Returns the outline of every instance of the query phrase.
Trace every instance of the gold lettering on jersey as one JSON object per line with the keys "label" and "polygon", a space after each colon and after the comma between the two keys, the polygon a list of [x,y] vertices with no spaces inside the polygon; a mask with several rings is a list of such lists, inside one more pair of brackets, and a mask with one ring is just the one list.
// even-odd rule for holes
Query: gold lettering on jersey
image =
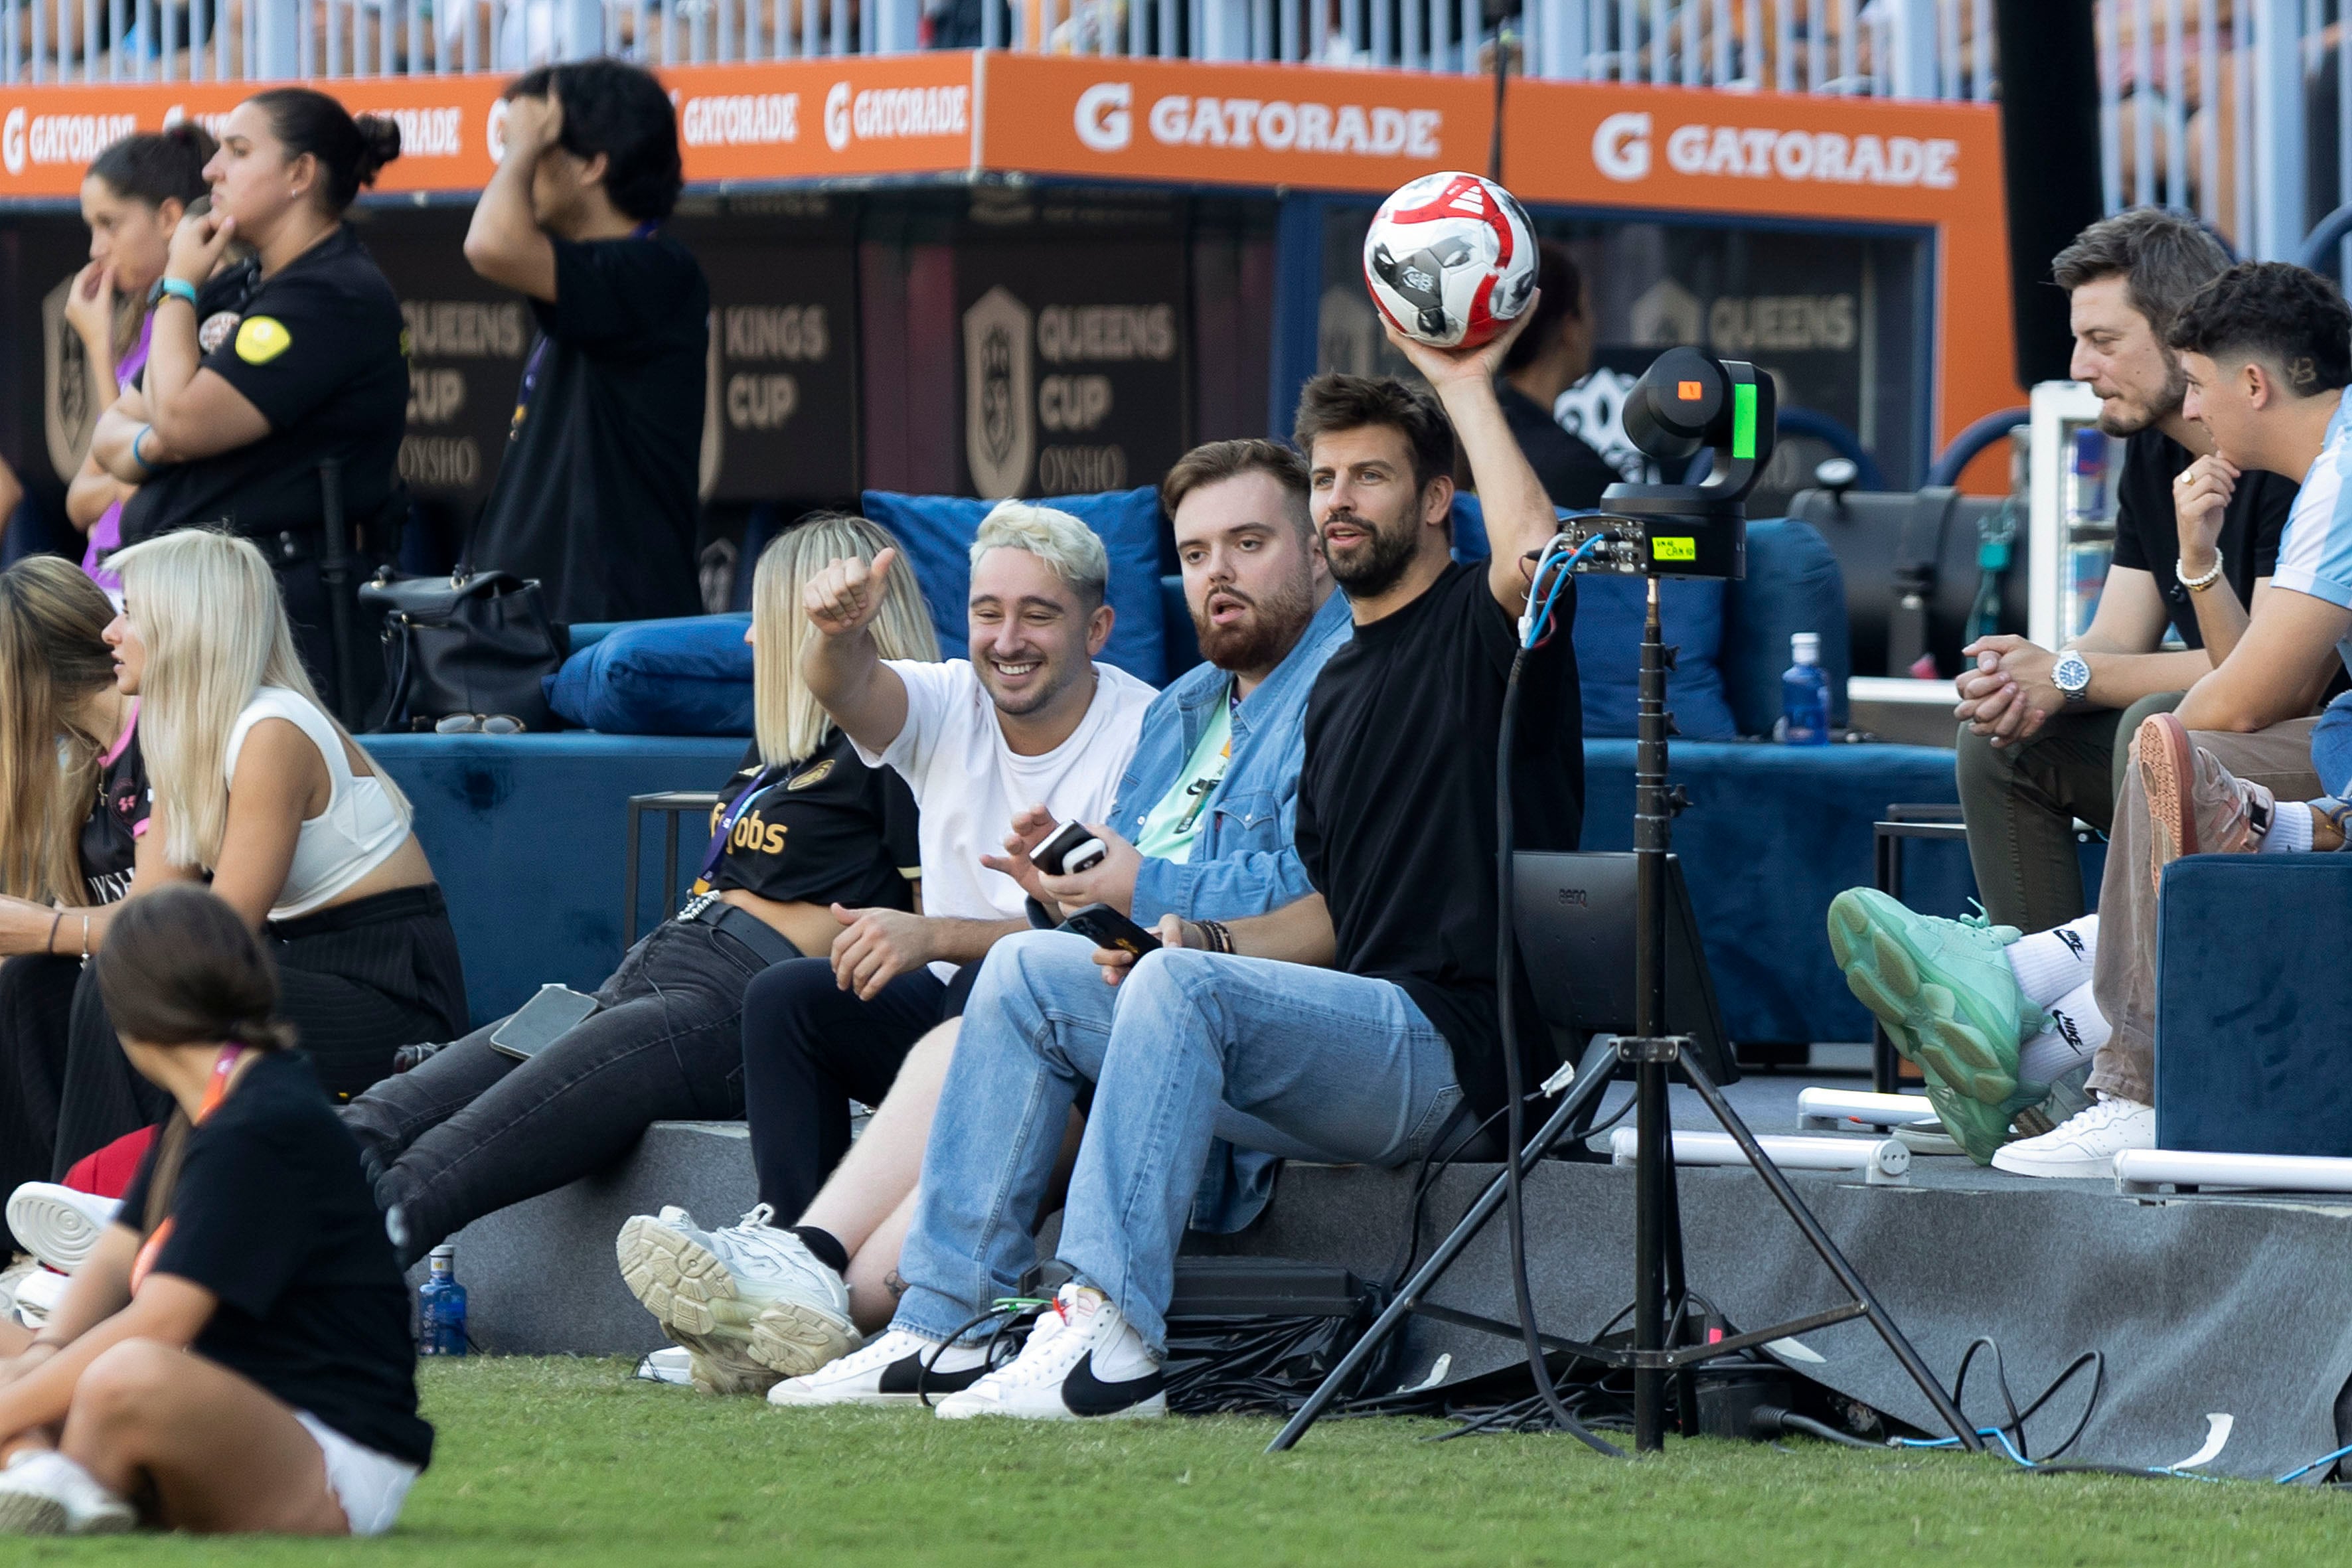
{"label": "gold lettering on jersey", "polygon": [[730,839],[731,847],[750,852],[773,856],[782,853],[787,831],[785,825],[768,825],[757,811],[737,821]]}
{"label": "gold lettering on jersey", "polygon": [[235,342],[236,355],[247,363],[258,365],[267,363],[282,354],[290,345],[290,334],[280,321],[268,316],[253,316],[243,321],[236,331]]}
{"label": "gold lettering on jersey", "polygon": [[828,758],[813,768],[791,779],[786,785],[787,792],[794,792],[809,788],[827,778],[834,770],[836,759]]}

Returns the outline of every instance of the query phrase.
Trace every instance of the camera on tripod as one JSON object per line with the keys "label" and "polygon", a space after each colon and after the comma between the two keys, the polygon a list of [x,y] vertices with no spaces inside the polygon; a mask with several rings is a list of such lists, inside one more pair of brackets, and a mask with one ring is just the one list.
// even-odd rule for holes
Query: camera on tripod
{"label": "camera on tripod", "polygon": [[1704,482],[1696,484],[1612,484],[1602,493],[1599,514],[1564,521],[1560,532],[1577,547],[1599,538],[1577,566],[1580,571],[1669,577],[1734,579],[1744,577],[1746,522],[1742,503],[1769,460],[1776,438],[1776,402],[1772,381],[1747,362],[1717,360],[1695,349],[1680,346],[1660,355],[1630,391],[1620,416],[1629,439],[1669,471],[1708,451],[1712,461]]}

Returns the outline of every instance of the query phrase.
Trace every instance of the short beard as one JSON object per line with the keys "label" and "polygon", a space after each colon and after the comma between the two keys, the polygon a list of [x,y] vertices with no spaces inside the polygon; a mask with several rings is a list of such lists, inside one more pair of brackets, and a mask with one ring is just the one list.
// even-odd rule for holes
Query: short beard
{"label": "short beard", "polygon": [[1326,549],[1327,558],[1334,581],[1354,599],[1378,597],[1396,586],[1411,567],[1418,552],[1418,519],[1410,520],[1407,525],[1394,531],[1360,514],[1349,519],[1370,531],[1369,543],[1349,564],[1343,565],[1340,557]]}
{"label": "short beard", "polygon": [[1230,672],[1269,669],[1287,655],[1313,616],[1312,594],[1303,580],[1287,584],[1261,599],[1247,601],[1253,613],[1231,626],[1219,626],[1197,613],[1192,616],[1197,642],[1203,658],[1217,668]]}
{"label": "short beard", "polygon": [[2186,374],[2177,355],[2168,353],[2165,357],[2167,370],[2166,380],[2156,406],[2143,411],[2137,422],[2111,416],[2103,409],[2096,422],[2102,433],[2115,438],[2127,438],[2157,426],[2180,410],[2185,400]]}

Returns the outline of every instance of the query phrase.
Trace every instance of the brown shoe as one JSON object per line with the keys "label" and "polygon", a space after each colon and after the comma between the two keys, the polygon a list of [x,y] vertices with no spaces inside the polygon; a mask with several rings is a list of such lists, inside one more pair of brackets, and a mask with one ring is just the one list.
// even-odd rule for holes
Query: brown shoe
{"label": "brown shoe", "polygon": [[2152,714],[2138,728],[2133,750],[2149,813],[2151,876],[2158,887],[2164,867],[2178,857],[2204,853],[2251,853],[2269,828],[2275,799],[2265,786],[2233,777],[2210,752],[2196,745],[2175,714]]}

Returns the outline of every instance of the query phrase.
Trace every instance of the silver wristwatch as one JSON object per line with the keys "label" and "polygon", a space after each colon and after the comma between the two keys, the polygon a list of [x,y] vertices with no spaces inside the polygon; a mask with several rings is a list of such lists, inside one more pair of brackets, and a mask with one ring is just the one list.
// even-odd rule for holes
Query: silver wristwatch
{"label": "silver wristwatch", "polygon": [[2068,704],[2084,701],[2092,673],[2087,662],[2079,653],[2069,651],[2062,654],[2052,671],[2051,682]]}

